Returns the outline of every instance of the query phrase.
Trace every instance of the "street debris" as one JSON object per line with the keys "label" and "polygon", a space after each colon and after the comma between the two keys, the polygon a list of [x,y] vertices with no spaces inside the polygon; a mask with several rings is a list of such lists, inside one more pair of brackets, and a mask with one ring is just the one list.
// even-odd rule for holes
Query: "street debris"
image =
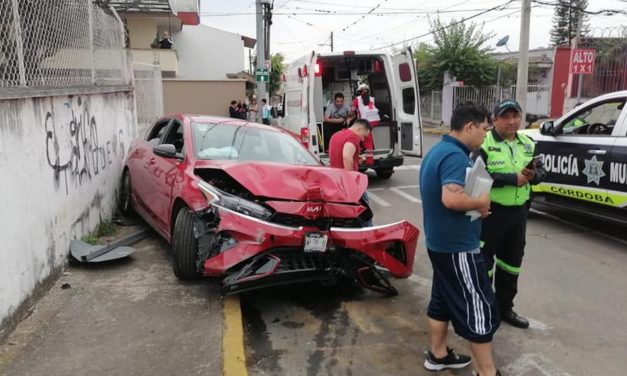
{"label": "street debris", "polygon": [[130,246],[147,236],[149,229],[145,228],[122,239],[120,239],[106,245],[91,245],[82,240],[72,240],[70,244],[70,253],[75,259],[81,262],[103,262],[126,257],[133,253],[136,250]]}

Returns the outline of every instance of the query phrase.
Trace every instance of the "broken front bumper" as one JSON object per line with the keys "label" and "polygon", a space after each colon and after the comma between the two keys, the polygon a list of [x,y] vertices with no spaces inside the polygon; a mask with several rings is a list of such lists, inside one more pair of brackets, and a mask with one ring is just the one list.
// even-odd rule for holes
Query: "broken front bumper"
{"label": "broken front bumper", "polygon": [[[226,234],[231,240],[229,248],[204,261],[204,274],[208,276],[228,275],[224,281],[224,287],[227,293],[280,284],[320,279],[328,279],[341,274],[347,274],[355,278],[367,287],[383,277],[379,271],[383,268],[392,276],[398,278],[405,278],[411,275],[419,232],[417,228],[405,221],[380,226],[361,228],[342,228],[332,227],[325,231],[315,227],[290,227],[261,220],[221,207],[215,207],[220,218],[219,225],[213,231],[218,234]],[[326,249],[322,252],[304,252],[305,235],[309,233],[318,233],[328,237]]]}

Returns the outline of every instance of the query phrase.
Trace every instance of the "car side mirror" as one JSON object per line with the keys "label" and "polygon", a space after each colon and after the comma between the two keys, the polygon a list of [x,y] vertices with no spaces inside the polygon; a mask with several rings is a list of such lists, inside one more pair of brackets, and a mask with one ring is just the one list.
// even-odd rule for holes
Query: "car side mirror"
{"label": "car side mirror", "polygon": [[155,155],[160,156],[166,158],[177,158],[176,147],[172,144],[159,144],[153,148],[153,151]]}
{"label": "car side mirror", "polygon": [[539,131],[540,129],[540,134],[545,135],[554,136],[555,134],[555,127],[553,121],[544,121],[540,126]]}

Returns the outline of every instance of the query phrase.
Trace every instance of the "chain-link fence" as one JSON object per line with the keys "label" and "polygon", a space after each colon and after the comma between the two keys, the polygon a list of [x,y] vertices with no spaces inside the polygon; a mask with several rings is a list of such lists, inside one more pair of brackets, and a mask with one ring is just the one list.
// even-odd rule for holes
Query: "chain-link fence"
{"label": "chain-link fence", "polygon": [[162,78],[160,66],[137,63],[133,64],[135,92],[138,126],[138,136],[143,136],[148,127],[156,121],[163,113]]}
{"label": "chain-link fence", "polygon": [[108,86],[129,85],[130,76],[125,48],[123,25],[113,10],[106,10],[94,4],[89,0],[1,0],[0,5],[0,32],[3,38],[0,48],[0,87],[11,88],[28,88],[32,89],[86,86]]}

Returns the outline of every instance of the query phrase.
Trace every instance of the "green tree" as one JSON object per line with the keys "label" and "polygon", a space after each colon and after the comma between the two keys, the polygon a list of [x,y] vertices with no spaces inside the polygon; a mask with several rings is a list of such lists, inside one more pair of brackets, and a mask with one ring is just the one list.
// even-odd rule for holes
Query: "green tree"
{"label": "green tree", "polygon": [[445,24],[438,18],[429,22],[434,39],[433,45],[420,45],[415,53],[418,74],[421,91],[426,92],[442,89],[444,71],[449,71],[458,80],[464,81],[465,85],[482,86],[494,83],[496,75],[496,62],[490,54],[491,49],[483,46],[493,34],[483,34],[481,26],[474,23],[459,22],[453,19],[449,24]]}
{"label": "green tree", "polygon": [[274,95],[281,87],[281,77],[284,71],[284,63],[283,65],[284,57],[282,54],[278,53],[272,56],[271,61],[271,69],[269,81],[269,92],[270,96]]}
{"label": "green tree", "polygon": [[[581,13],[579,9],[586,9],[588,5],[588,0],[557,0],[554,11],[553,22],[553,27],[550,33],[552,46],[569,46],[572,40],[576,35],[578,21]],[[586,14],[583,14],[582,34],[585,35],[589,32],[589,25]]]}

